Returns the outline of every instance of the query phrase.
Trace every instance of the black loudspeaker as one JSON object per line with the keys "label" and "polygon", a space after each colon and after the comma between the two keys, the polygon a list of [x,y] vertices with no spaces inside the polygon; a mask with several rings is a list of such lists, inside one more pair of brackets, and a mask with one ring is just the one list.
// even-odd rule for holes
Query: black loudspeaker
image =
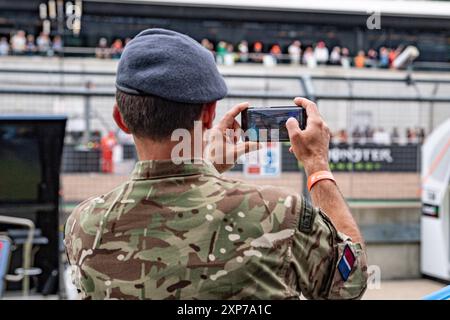
{"label": "black loudspeaker", "polygon": [[[59,270],[60,251],[59,222],[60,174],[61,160],[63,149],[65,130],[67,118],[63,116],[22,116],[0,116],[0,215],[26,218],[32,220],[36,227],[33,247],[34,251],[32,266],[42,270],[41,274],[31,277],[30,284],[39,293],[53,294],[58,291],[58,279],[55,275],[55,270]],[[17,226],[1,224],[0,232],[9,234],[13,241],[16,249],[11,258],[9,273],[14,273],[16,269],[21,267],[22,263],[23,230],[18,230]],[[16,283],[8,283],[7,290],[21,290],[21,282]]]}

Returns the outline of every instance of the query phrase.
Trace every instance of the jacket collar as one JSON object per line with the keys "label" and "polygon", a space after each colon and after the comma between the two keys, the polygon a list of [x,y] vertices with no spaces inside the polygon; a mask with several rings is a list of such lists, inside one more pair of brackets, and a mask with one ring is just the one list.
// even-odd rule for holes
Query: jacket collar
{"label": "jacket collar", "polygon": [[204,159],[182,159],[180,164],[175,164],[172,160],[152,160],[138,161],[136,164],[131,176],[132,180],[142,180],[162,178],[177,176],[185,176],[199,174],[218,176],[220,175],[211,162]]}

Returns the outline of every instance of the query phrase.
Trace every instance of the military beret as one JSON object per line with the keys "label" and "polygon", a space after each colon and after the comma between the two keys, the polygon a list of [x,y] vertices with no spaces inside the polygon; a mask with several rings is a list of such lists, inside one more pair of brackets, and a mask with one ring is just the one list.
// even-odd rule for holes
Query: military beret
{"label": "military beret", "polygon": [[134,95],[154,95],[171,101],[194,104],[212,102],[224,98],[227,93],[227,88],[224,80],[217,68],[213,54],[192,38],[174,31],[156,28],[152,28],[141,32],[127,44],[119,62],[116,80],[116,87],[123,92]]}

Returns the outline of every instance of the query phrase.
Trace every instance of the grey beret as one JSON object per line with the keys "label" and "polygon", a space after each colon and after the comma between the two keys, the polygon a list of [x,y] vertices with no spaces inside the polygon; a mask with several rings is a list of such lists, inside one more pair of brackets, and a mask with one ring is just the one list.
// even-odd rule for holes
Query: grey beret
{"label": "grey beret", "polygon": [[137,95],[154,95],[172,101],[186,103],[204,103],[216,101],[224,98],[227,93],[227,88],[224,80],[218,70],[212,53],[202,46],[195,40],[183,34],[169,30],[155,28],[144,30],[131,40],[126,46],[119,62],[116,81],[116,87],[125,93]]}

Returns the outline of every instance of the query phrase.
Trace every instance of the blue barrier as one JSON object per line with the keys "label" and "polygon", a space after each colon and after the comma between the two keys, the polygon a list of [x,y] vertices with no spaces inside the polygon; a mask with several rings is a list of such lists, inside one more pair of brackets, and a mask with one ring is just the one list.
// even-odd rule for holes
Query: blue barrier
{"label": "blue barrier", "polygon": [[0,237],[0,299],[2,295],[4,288],[3,288],[5,280],[5,275],[7,274],[9,265],[9,260],[11,243],[9,239],[9,238],[1,236]]}
{"label": "blue barrier", "polygon": [[450,286],[447,286],[443,288],[424,297],[423,296],[423,300],[449,300],[450,298]]}

